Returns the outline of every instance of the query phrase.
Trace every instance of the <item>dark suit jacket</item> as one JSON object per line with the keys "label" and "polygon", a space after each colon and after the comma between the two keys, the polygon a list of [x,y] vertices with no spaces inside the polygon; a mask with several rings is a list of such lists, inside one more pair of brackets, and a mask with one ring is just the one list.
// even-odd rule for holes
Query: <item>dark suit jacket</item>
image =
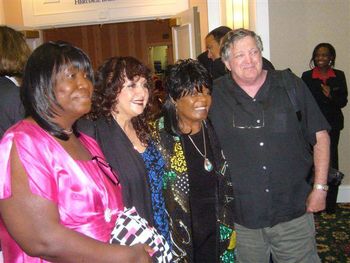
{"label": "dark suit jacket", "polygon": [[24,118],[24,109],[22,103],[20,99],[20,89],[12,81],[7,78],[3,76],[4,77],[0,77],[0,137],[1,139],[6,130],[20,120]]}
{"label": "dark suit jacket", "polygon": [[327,120],[331,126],[333,130],[339,130],[343,129],[344,125],[344,118],[341,109],[346,106],[348,93],[347,88],[346,79],[343,71],[333,69],[335,73],[336,77],[329,78],[326,83],[330,88],[331,95],[330,98],[325,96],[322,91],[321,85],[322,81],[319,79],[312,79],[312,70],[307,71],[302,74],[302,78],[309,88],[321,110]]}

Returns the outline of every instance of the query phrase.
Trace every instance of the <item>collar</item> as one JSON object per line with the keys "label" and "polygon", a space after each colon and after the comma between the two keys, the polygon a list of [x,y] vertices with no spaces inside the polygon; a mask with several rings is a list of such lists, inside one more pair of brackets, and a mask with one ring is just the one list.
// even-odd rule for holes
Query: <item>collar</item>
{"label": "collar", "polygon": [[319,79],[323,81],[323,83],[326,83],[327,80],[332,77],[336,77],[334,70],[331,68],[328,69],[325,75],[322,74],[319,68],[320,67],[315,67],[312,71],[312,78],[315,79]]}
{"label": "collar", "polygon": [[17,86],[19,87],[20,85],[16,79],[14,78],[16,77],[6,76],[8,75],[4,76],[9,79],[11,81]]}
{"label": "collar", "polygon": [[228,74],[227,78],[230,84],[233,88],[233,91],[239,99],[239,101],[236,100],[236,104],[240,104],[242,103],[241,99],[251,101],[251,100],[256,101],[264,101],[267,97],[268,96],[271,84],[271,78],[274,74],[270,71],[267,71],[267,74],[265,80],[255,95],[254,98],[250,97],[237,83],[231,76],[231,74]]}

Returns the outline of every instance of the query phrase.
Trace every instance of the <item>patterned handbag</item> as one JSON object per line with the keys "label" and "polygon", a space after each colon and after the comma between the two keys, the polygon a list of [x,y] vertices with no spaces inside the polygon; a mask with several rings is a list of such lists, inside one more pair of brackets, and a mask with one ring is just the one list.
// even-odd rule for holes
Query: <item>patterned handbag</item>
{"label": "patterned handbag", "polygon": [[150,246],[155,252],[151,255],[153,259],[156,259],[156,262],[163,263],[168,263],[172,262],[172,254],[169,245],[166,241],[163,236],[159,234],[157,230],[149,225],[147,221],[139,215],[134,207],[130,208],[126,208],[120,212],[116,221],[115,227],[112,232],[111,235],[110,243],[131,246],[140,243],[146,244]]}

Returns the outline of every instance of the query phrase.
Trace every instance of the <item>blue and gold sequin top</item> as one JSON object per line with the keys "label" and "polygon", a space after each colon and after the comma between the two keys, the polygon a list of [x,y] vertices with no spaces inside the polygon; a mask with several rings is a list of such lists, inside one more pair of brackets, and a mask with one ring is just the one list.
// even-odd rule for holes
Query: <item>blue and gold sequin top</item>
{"label": "blue and gold sequin top", "polygon": [[155,228],[160,232],[166,240],[171,247],[169,231],[169,225],[166,213],[165,207],[165,203],[164,198],[162,193],[163,179],[164,170],[165,162],[162,156],[155,146],[151,141],[145,151],[141,154],[145,164],[148,173],[148,177],[151,193],[151,199],[153,212],[154,224]]}

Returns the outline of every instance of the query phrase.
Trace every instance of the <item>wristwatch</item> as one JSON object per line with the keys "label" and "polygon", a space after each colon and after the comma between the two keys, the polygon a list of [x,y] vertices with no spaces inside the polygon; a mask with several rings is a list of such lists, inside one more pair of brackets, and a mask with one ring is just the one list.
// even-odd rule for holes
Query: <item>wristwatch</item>
{"label": "wristwatch", "polygon": [[313,187],[313,189],[321,190],[326,191],[328,191],[329,188],[327,184],[314,184]]}

